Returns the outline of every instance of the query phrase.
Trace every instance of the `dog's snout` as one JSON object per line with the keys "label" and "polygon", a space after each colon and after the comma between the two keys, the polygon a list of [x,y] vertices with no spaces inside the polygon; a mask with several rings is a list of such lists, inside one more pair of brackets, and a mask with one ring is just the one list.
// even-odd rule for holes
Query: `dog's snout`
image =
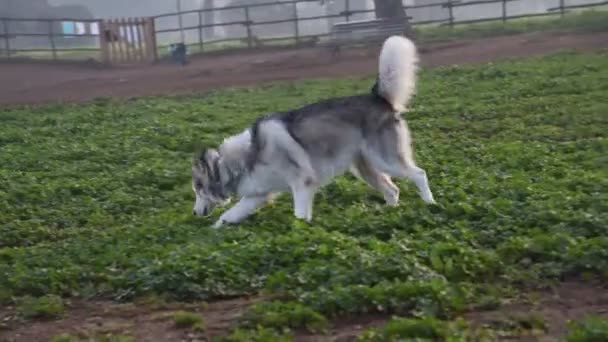
{"label": "dog's snout", "polygon": [[203,217],[208,215],[210,212],[209,208],[208,207],[204,207],[197,210],[194,210],[193,213],[194,216],[199,216]]}

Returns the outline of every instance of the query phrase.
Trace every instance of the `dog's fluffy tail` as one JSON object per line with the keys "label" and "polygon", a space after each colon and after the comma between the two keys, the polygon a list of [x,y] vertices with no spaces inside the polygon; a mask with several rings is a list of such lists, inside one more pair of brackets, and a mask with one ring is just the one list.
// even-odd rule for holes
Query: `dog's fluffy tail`
{"label": "dog's fluffy tail", "polygon": [[416,86],[416,79],[419,60],[416,45],[410,40],[401,36],[391,36],[384,43],[379,58],[379,76],[378,87],[379,95],[383,97],[393,108],[397,112],[401,112],[405,111],[407,104],[415,92]]}

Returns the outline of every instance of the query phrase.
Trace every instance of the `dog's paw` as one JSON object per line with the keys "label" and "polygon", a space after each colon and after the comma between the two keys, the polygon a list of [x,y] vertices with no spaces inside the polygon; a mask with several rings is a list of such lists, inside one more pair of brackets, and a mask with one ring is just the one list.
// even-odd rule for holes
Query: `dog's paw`
{"label": "dog's paw", "polygon": [[424,202],[426,202],[428,204],[436,204],[436,202],[432,194],[427,195],[429,196],[421,196]]}
{"label": "dog's paw", "polygon": [[292,222],[292,227],[293,227],[297,229],[305,229],[309,227],[310,227],[310,223],[311,222],[300,219],[295,218]]}
{"label": "dog's paw", "polygon": [[385,202],[387,206],[392,207],[397,207],[399,204],[399,195],[397,194],[398,195],[385,196]]}
{"label": "dog's paw", "polygon": [[307,223],[311,223],[312,219],[312,216],[310,215],[295,215],[295,219],[299,221]]}
{"label": "dog's paw", "polygon": [[298,210],[296,209],[294,213],[295,218],[299,220],[305,221],[310,223],[312,220],[312,214],[310,210]]}
{"label": "dog's paw", "polygon": [[420,193],[422,200],[428,204],[436,204],[436,202],[434,199],[432,192],[428,191],[425,191]]}
{"label": "dog's paw", "polygon": [[213,224],[212,228],[217,229],[221,228],[222,227],[226,224],[226,221],[225,221],[221,219],[217,221]]}

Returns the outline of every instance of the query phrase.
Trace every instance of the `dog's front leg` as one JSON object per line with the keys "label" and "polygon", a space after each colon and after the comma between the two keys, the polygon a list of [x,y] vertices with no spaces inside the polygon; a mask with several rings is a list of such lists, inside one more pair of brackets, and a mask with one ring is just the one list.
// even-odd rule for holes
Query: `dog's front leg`
{"label": "dog's front leg", "polygon": [[258,209],[270,201],[272,197],[269,194],[264,196],[247,196],[240,199],[239,202],[223,214],[221,216],[217,222],[213,226],[213,228],[219,228],[226,224],[236,224],[240,222],[252,214]]}
{"label": "dog's front leg", "polygon": [[294,213],[296,218],[304,220],[310,222],[312,219],[313,206],[314,198],[317,188],[312,180],[307,180],[303,182],[292,187],[293,198],[294,202]]}

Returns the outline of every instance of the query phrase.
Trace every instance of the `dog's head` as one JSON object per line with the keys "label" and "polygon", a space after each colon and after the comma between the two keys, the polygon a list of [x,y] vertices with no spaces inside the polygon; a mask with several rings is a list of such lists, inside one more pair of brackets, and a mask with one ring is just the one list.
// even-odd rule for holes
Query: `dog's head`
{"label": "dog's head", "polygon": [[207,216],[219,205],[225,204],[228,200],[223,195],[220,182],[220,176],[219,163],[220,155],[215,149],[208,149],[203,151],[193,160],[192,171],[192,187],[196,197],[193,213],[197,216]]}

